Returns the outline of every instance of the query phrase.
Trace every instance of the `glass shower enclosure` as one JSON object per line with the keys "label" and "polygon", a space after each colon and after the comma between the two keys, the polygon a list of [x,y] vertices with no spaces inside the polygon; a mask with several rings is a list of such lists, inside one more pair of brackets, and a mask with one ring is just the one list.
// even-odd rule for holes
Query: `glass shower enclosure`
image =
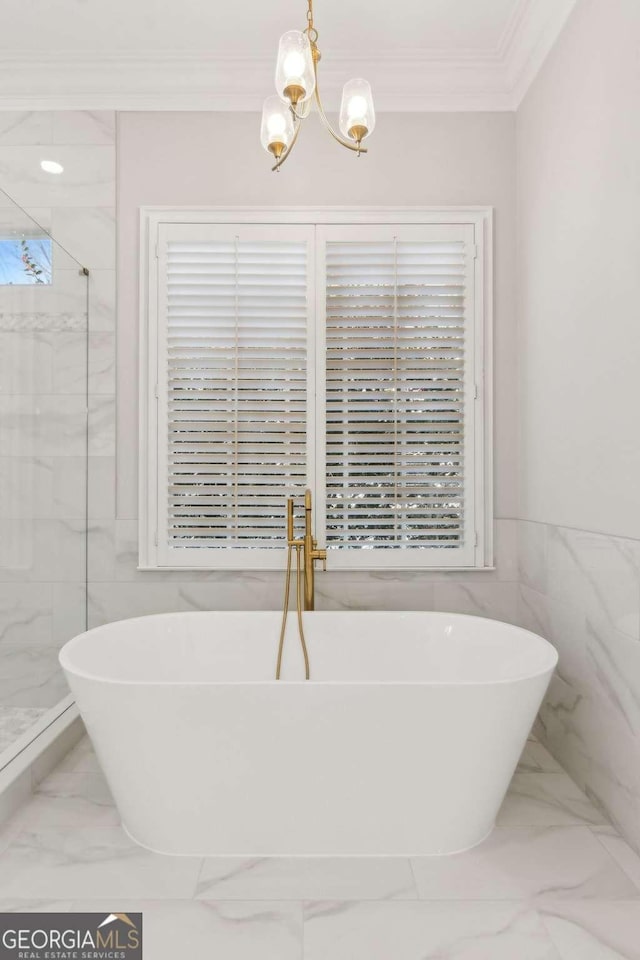
{"label": "glass shower enclosure", "polygon": [[0,190],[0,772],[72,704],[57,657],[59,649],[70,637],[86,629],[87,609],[88,273],[73,255],[57,243],[44,226]]}

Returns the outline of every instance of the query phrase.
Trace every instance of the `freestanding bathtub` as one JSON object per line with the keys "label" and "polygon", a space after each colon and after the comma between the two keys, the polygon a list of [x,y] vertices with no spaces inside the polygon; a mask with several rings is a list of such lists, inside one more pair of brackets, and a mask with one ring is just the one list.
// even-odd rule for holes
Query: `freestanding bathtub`
{"label": "freestanding bathtub", "polygon": [[482,841],[490,832],[557,660],[555,648],[537,635],[500,622],[446,613],[396,612],[317,612],[304,615],[313,678],[305,683],[294,616],[290,617],[281,682],[273,680],[281,615],[276,612],[195,612],[157,615],[111,623],[78,636],[63,647],[59,658],[114,796],[125,829],[139,844],[162,853],[192,855],[440,855],[461,851]]}

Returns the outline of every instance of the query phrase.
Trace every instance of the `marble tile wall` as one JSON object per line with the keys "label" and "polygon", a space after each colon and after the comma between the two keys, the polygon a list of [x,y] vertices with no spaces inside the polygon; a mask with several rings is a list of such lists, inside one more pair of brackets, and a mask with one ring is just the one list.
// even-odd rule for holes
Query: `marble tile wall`
{"label": "marble tile wall", "polygon": [[[278,572],[138,571],[137,566],[137,521],[108,518],[92,518],[90,522],[89,585],[89,623],[94,626],[111,620],[161,611],[211,609],[279,609],[282,602],[283,575]],[[318,573],[316,581],[317,609],[394,609],[445,610],[482,615],[512,622],[517,618],[517,591],[516,522],[509,520],[496,520],[496,570],[480,572],[380,572]]]}
{"label": "marble tile wall", "polygon": [[543,634],[556,646],[561,660],[539,717],[538,734],[573,778],[605,811],[631,843],[640,850],[640,541],[546,524],[519,521],[519,581],[518,620],[521,625]]}
{"label": "marble tile wall", "polygon": [[[11,720],[52,707],[68,692],[56,660],[59,647],[86,624],[86,516],[87,472],[92,479],[91,502],[109,503],[109,487],[115,488],[114,428],[115,388],[115,113],[54,112],[0,113],[0,187],[55,237],[53,285],[38,287],[0,287],[0,707]],[[22,227],[26,219],[17,208],[0,199],[0,218],[3,227]],[[41,159],[55,159],[65,166],[62,176],[48,175],[39,168]],[[80,276],[77,260],[90,269],[91,324],[87,331],[87,279]],[[90,463],[87,469],[87,417],[90,431]],[[90,399],[87,412],[87,364]]]}

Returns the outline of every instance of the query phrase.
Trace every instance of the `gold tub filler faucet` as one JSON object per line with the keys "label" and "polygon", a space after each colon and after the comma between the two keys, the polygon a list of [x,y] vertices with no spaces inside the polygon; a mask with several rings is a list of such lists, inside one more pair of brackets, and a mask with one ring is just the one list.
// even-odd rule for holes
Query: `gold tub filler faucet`
{"label": "gold tub filler faucet", "polygon": [[299,637],[304,657],[305,669],[305,680],[310,678],[309,658],[304,633],[302,612],[313,610],[315,605],[315,590],[314,586],[315,564],[320,559],[326,572],[326,550],[319,548],[312,532],[312,498],[311,491],[307,489],[305,493],[305,533],[303,539],[296,539],[294,528],[294,497],[289,497],[287,501],[287,562],[282,621],[276,671],[276,679],[280,679],[283,652],[289,604],[293,551],[296,555],[296,602]]}

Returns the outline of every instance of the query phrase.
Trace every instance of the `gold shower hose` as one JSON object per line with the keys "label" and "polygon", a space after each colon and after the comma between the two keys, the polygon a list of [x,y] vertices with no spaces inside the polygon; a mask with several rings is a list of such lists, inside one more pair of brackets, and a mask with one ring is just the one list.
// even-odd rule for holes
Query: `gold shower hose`
{"label": "gold shower hose", "polygon": [[296,550],[296,598],[298,629],[305,665],[305,679],[310,680],[310,669],[308,653],[304,632],[302,612],[302,593],[301,544],[289,544],[288,548],[282,623],[281,627],[276,670],[276,680],[281,679],[281,668],[287,620],[289,610],[290,586],[292,567],[292,550]]}

